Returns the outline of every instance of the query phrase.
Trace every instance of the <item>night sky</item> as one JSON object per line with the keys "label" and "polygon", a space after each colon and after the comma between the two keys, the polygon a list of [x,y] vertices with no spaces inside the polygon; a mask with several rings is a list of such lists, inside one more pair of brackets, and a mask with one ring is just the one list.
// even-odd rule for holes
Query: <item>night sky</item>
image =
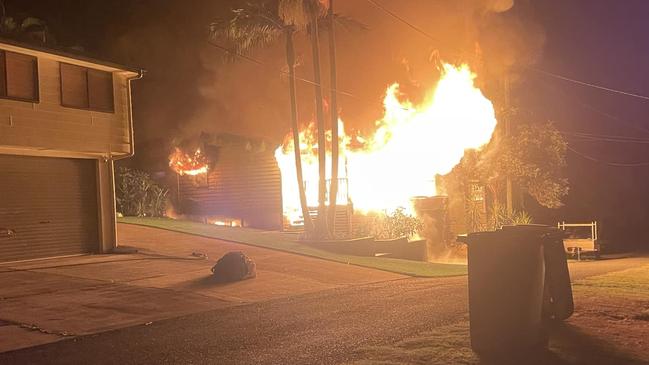
{"label": "night sky", "polygon": [[[432,51],[437,50],[444,59],[456,60],[458,46],[463,53],[472,50],[476,41],[483,49],[487,72],[483,81],[488,97],[490,85],[506,73],[516,75],[512,98],[517,107],[527,110],[542,119],[553,120],[561,131],[649,138],[649,100],[609,92],[549,77],[533,70],[540,69],[578,80],[640,95],[649,95],[649,2],[642,0],[554,0],[518,1],[510,11],[485,15],[471,0],[452,2],[441,0],[378,1],[440,40],[434,42],[378,10],[365,0],[337,0],[339,11],[367,25],[366,31],[342,31],[339,37],[340,89],[352,92],[357,98],[341,98],[342,115],[346,122],[361,130],[381,114],[380,97],[388,83],[398,81],[414,94],[430,85],[436,74],[428,71]],[[282,45],[252,55],[265,63],[265,67],[244,62],[224,63],[222,51],[209,46],[206,41],[208,24],[214,20],[228,16],[228,11],[237,1],[224,0],[162,1],[150,0],[72,1],[5,0],[8,15],[20,17],[29,14],[46,20],[60,47],[81,46],[89,55],[147,69],[147,77],[135,84],[134,97],[137,158],[130,162],[144,167],[164,166],[165,149],[175,137],[189,137],[203,131],[222,131],[266,138],[277,143],[288,130],[288,112],[285,82],[279,75],[283,65]],[[599,220],[602,237],[619,245],[640,245],[649,239],[649,187],[649,166],[622,167],[618,164],[649,164],[649,144],[596,141],[583,142],[568,136],[569,146],[581,155],[568,151],[568,172],[572,187],[564,208],[550,211],[528,207],[540,223]],[[305,65],[298,70],[298,76],[311,77],[305,40],[298,40],[298,56],[303,56]],[[300,119],[308,121],[312,113],[312,102],[301,102]],[[303,100],[311,100],[312,87],[298,84]],[[499,3],[495,0],[484,0],[484,4]]]}

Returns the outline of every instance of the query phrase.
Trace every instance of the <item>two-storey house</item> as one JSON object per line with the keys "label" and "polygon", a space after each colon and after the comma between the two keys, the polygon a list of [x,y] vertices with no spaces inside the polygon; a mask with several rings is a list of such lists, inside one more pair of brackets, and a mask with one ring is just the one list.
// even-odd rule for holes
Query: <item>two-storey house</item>
{"label": "two-storey house", "polygon": [[132,156],[134,151],[131,100],[131,81],[142,77],[142,71],[102,61],[0,39],[0,262],[89,253],[102,253],[111,251],[116,246],[115,194],[113,161]]}

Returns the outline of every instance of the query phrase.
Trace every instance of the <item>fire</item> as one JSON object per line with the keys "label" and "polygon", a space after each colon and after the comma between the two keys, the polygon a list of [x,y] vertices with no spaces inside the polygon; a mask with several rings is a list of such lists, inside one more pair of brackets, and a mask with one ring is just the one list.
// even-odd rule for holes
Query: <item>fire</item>
{"label": "fire", "polygon": [[220,217],[222,218],[211,218],[206,221],[210,224],[211,224],[219,226],[230,227],[242,227],[242,223],[241,219],[225,218]]}
{"label": "fire", "polygon": [[[376,123],[376,131],[370,136],[350,136],[345,133],[343,122],[339,120],[340,148],[339,190],[346,192],[337,196],[337,204],[347,204],[346,197],[353,203],[354,209],[362,212],[377,211],[392,211],[400,207],[411,211],[410,201],[413,196],[436,196],[435,175],[449,173],[459,162],[467,149],[477,149],[489,142],[497,122],[493,105],[474,84],[475,75],[467,65],[455,66],[445,63],[440,80],[425,101],[419,105],[399,100],[399,84],[388,86],[384,100],[384,117]],[[295,220],[300,211],[292,139],[289,135],[275,153],[282,176],[284,215]],[[308,206],[317,206],[317,184],[318,178],[317,147],[314,125],[310,126],[299,133]],[[327,153],[327,172],[330,173],[331,155]]]}
{"label": "fire", "polygon": [[208,167],[207,158],[202,154],[200,149],[198,149],[192,154],[185,153],[177,147],[175,147],[174,152],[169,157],[169,165],[174,171],[180,175],[189,175],[193,176],[201,174],[207,173]]}

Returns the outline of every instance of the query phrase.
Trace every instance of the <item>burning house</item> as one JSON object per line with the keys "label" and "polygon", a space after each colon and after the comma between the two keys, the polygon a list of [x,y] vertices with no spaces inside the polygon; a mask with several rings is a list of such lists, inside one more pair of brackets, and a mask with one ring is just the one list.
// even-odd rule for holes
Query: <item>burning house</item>
{"label": "burning house", "polygon": [[[435,197],[442,193],[435,184],[439,176],[447,174],[460,162],[466,150],[480,148],[489,142],[497,124],[493,105],[474,84],[475,75],[467,65],[456,66],[444,63],[440,79],[423,103],[415,104],[403,98],[396,83],[388,87],[384,101],[384,117],[376,122],[376,129],[370,136],[346,131],[343,121],[339,120],[340,151],[338,172],[340,189],[337,199],[338,210],[355,217],[378,212],[391,212],[400,208],[413,215],[424,212],[443,211],[449,208],[447,199]],[[295,165],[293,140],[289,135],[275,153],[282,175],[283,213],[286,221],[301,225],[301,213]],[[316,207],[318,200],[317,183],[319,175],[317,153],[318,147],[313,124],[300,131],[300,148],[308,207]],[[327,172],[331,171],[331,147],[327,146]],[[354,218],[349,218],[347,227],[341,228],[348,233],[353,231]]]}
{"label": "burning house", "polygon": [[224,134],[214,136],[203,134],[198,142],[191,146],[175,147],[169,158],[169,165],[175,173],[174,182],[169,184],[175,196],[175,213],[213,224],[229,226],[241,226],[268,229],[280,229],[282,225],[282,215],[281,178],[279,169],[267,142]]}
{"label": "burning house", "polygon": [[[440,80],[423,102],[415,104],[405,99],[396,83],[388,87],[384,100],[384,117],[376,122],[374,133],[366,135],[346,130],[343,120],[339,120],[339,152],[338,190],[336,198],[336,235],[340,237],[355,236],[358,223],[375,213],[389,213],[401,208],[408,214],[418,216],[427,223],[428,235],[438,237],[448,234],[447,225],[461,231],[465,225],[456,213],[463,214],[465,208],[456,203],[461,200],[439,196],[448,193],[448,186],[438,186],[441,176],[450,173],[464,156],[466,150],[481,148],[490,141],[497,123],[493,105],[474,84],[475,75],[467,65],[456,66],[444,63]],[[269,229],[301,230],[304,224],[298,190],[292,134],[288,133],[280,146],[273,151],[268,143],[230,135],[202,135],[198,143],[187,143],[174,149],[168,163],[174,171],[176,203],[176,212],[209,223],[230,226],[245,226]],[[300,131],[300,150],[307,203],[312,217],[317,216],[319,171],[317,154],[318,149],[315,124],[311,123]],[[331,135],[328,134],[326,150],[327,158],[327,188],[331,177]],[[485,204],[477,186],[475,204]]]}

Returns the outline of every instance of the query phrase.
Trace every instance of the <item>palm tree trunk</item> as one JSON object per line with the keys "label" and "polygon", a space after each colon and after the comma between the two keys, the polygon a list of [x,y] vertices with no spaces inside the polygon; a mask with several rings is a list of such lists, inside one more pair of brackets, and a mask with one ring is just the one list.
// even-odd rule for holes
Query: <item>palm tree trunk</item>
{"label": "palm tree trunk", "polygon": [[326,212],[326,150],[325,127],[323,107],[323,100],[321,80],[320,55],[318,27],[318,14],[314,11],[310,12],[311,22],[311,41],[313,57],[314,81],[316,109],[318,149],[319,172],[318,197],[318,215],[315,228],[315,232],[318,238],[323,238],[328,236]]}
{"label": "palm tree trunk", "polygon": [[335,44],[334,23],[333,0],[330,0],[328,13],[329,29],[329,43],[331,91],[330,96],[331,132],[332,137],[331,166],[331,177],[329,194],[328,228],[331,236],[335,235],[335,223],[338,187],[339,142],[338,131],[338,125],[337,88],[337,79],[336,56]]}
{"label": "palm tree trunk", "polygon": [[291,27],[286,27],[286,57],[289,74],[289,85],[291,108],[291,126],[293,137],[296,171],[298,186],[300,202],[304,222],[304,226],[307,236],[312,236],[314,228],[312,220],[310,215],[306,198],[301,159],[301,154],[299,136],[298,116],[296,92],[295,71],[295,54],[293,40],[294,29]]}

